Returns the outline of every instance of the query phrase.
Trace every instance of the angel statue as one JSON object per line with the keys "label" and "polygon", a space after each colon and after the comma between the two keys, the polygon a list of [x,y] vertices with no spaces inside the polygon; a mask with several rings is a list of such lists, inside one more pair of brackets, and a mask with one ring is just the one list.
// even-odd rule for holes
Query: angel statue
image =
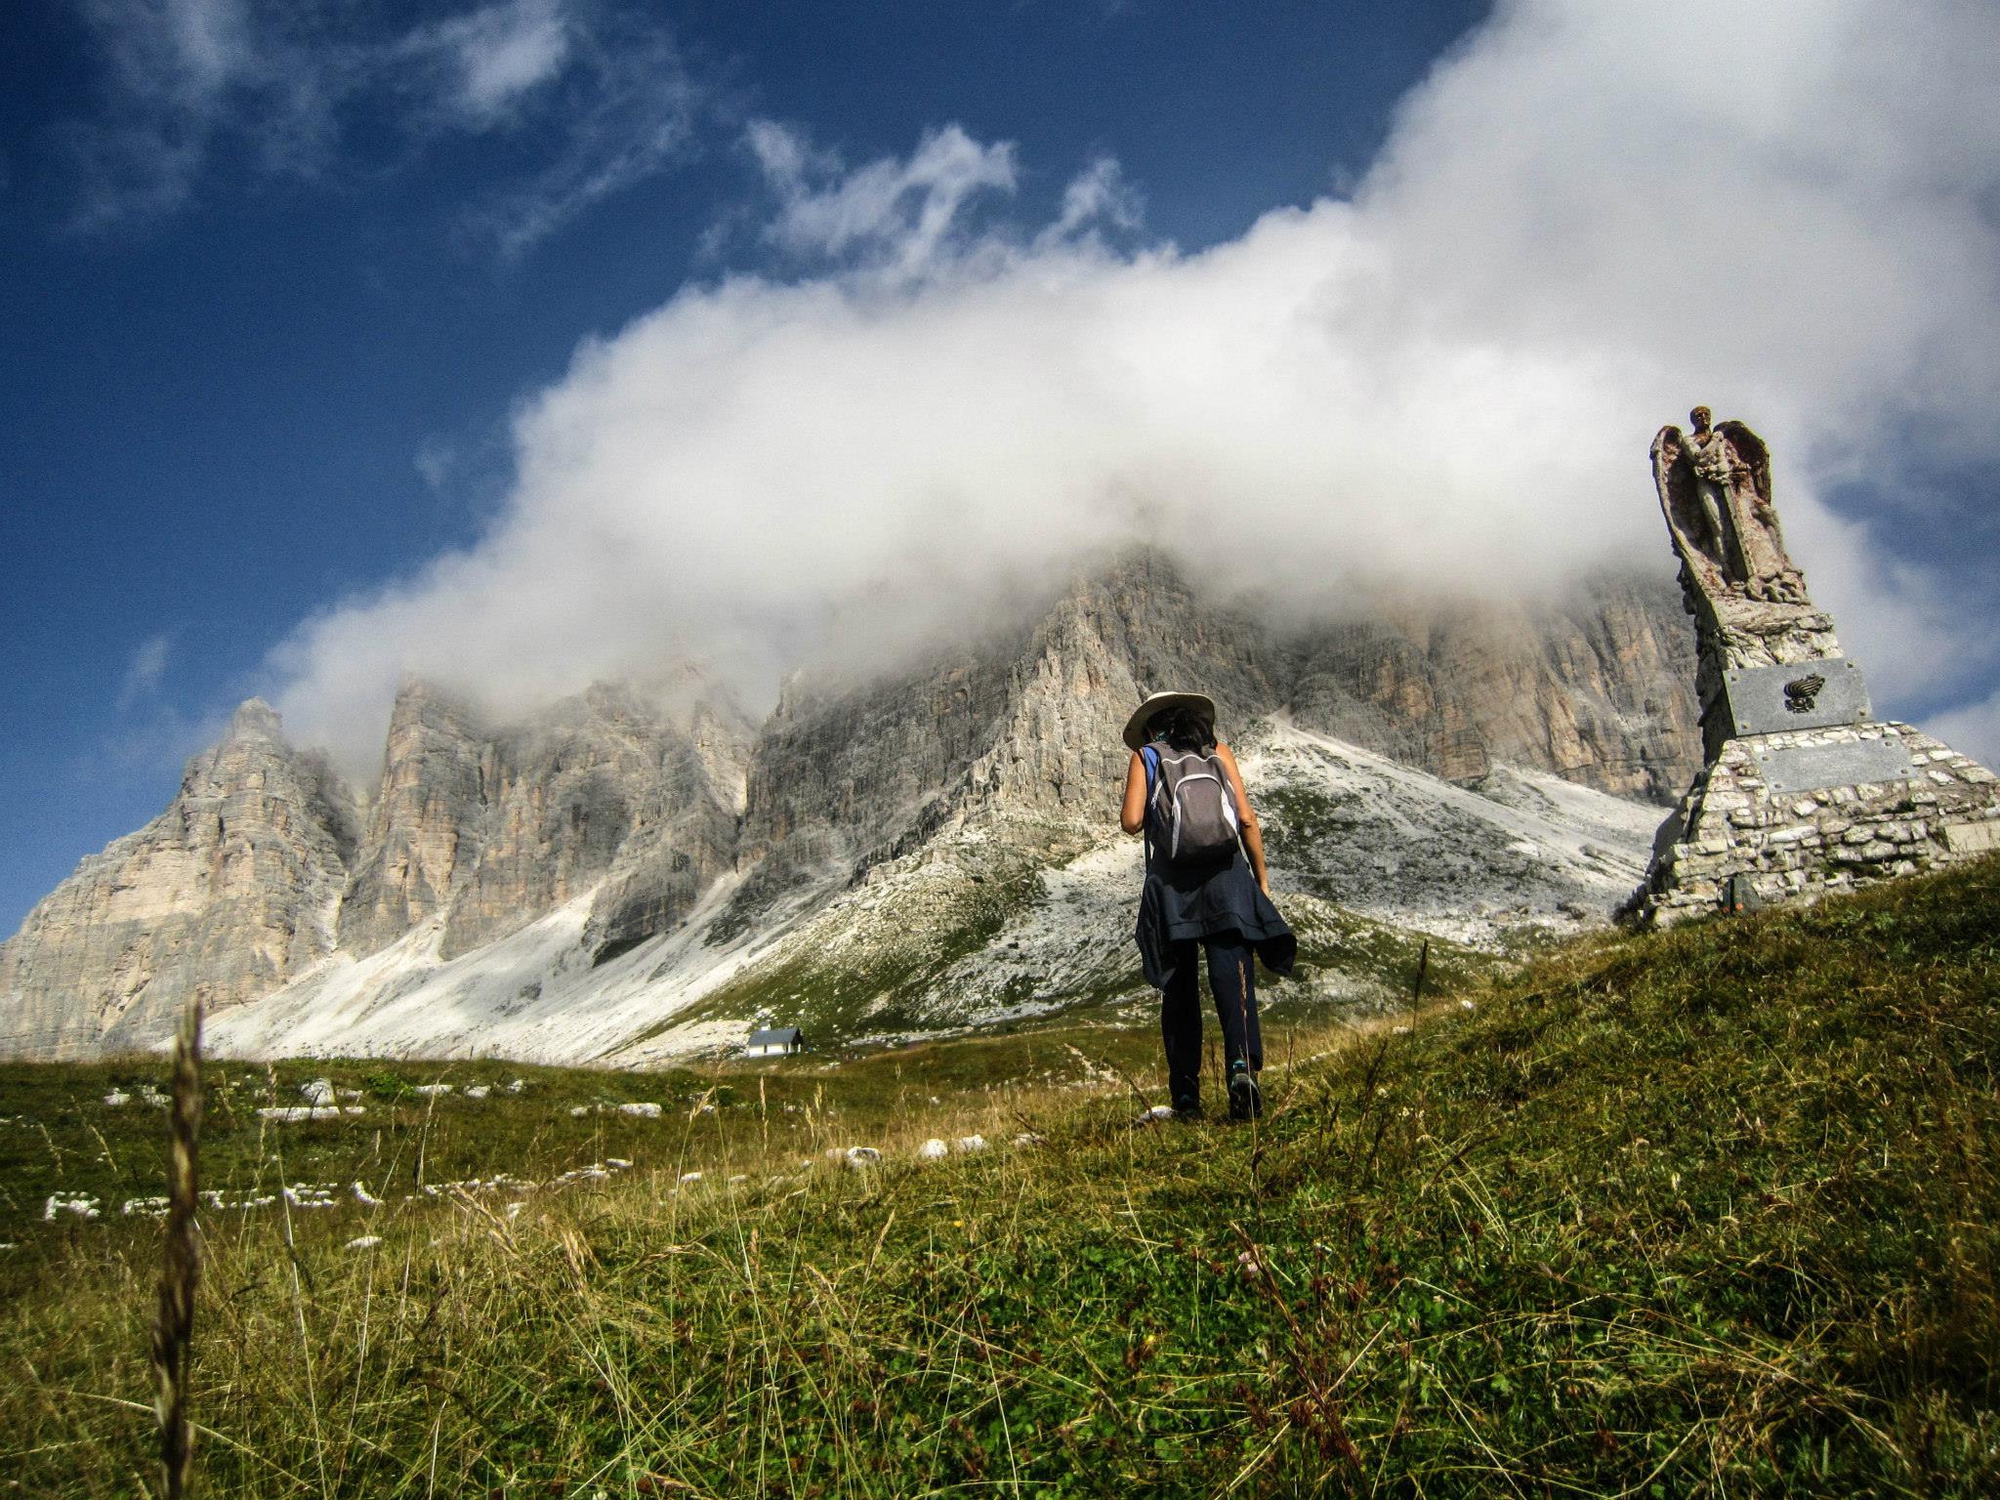
{"label": "angel statue", "polygon": [[1802,573],[1789,560],[1772,500],[1768,448],[1747,426],[1734,420],[1712,425],[1710,409],[1699,405],[1690,413],[1691,433],[1670,425],[1661,428],[1652,446],[1655,475],[1668,523],[1697,582],[1712,598],[1732,594],[1762,603],[1808,604]]}

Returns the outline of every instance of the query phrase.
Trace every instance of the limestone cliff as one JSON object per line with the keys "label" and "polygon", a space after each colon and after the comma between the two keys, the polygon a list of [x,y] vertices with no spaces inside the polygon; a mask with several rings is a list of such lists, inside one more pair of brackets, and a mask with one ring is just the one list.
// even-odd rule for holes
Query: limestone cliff
{"label": "limestone cliff", "polygon": [[483,829],[480,817],[486,802],[487,745],[469,710],[420,681],[409,681],[399,691],[389,725],[382,777],[339,919],[339,945],[354,952],[369,952],[386,944],[445,906],[463,865],[469,871],[476,861]]}
{"label": "limestone cliff", "polygon": [[1546,770],[1603,791],[1665,802],[1700,758],[1688,628],[1669,580],[1604,580],[1547,604],[1375,607],[1365,618],[1284,633],[1199,596],[1169,559],[1143,552],[1072,584],[1033,624],[886,681],[830,693],[791,683],[752,755],[742,860],[860,872],[967,818],[1101,820],[1112,815],[1127,758],[1118,734],[1143,693],[1168,688],[1200,690],[1216,698],[1226,734],[1240,736],[1275,714],[1455,782],[1478,782],[1499,762]]}
{"label": "limestone cliff", "polygon": [[1699,710],[1693,692],[1693,638],[1674,585],[1662,578],[1610,578],[1579,586],[1558,600],[1526,604],[1421,608],[1381,606],[1359,619],[1309,630],[1296,639],[1287,697],[1297,722],[1456,781],[1477,781],[1497,761],[1547,770],[1603,791],[1663,803],[1671,800],[1700,761]]}
{"label": "limestone cliff", "polygon": [[653,719],[631,741],[645,760],[630,784],[630,830],[616,849],[594,901],[584,941],[598,959],[677,925],[714,879],[734,868],[745,771],[752,741],[750,725],[729,706],[700,701],[681,720]]}
{"label": "limestone cliff", "polygon": [[1277,694],[1262,665],[1270,649],[1259,624],[1198,599],[1173,564],[1155,554],[1140,554],[1071,584],[1032,624],[940,656],[916,671],[836,692],[796,680],[788,685],[750,760],[742,863],[769,865],[767,880],[788,869],[820,868],[851,874],[908,852],[941,829],[974,817],[1055,821],[1103,818],[1114,804],[1127,759],[1119,733],[1143,691],[1170,683],[1208,691],[1237,722],[1275,707]]}
{"label": "limestone cliff", "polygon": [[70,1057],[139,1046],[167,1032],[184,1001],[197,994],[212,1011],[226,1008],[279,986],[331,950],[356,819],[350,794],[319,758],[288,745],[275,712],[254,698],[240,708],[221,743],[189,761],[175,799],[155,821],[82,861],[75,873],[36,907],[0,953],[0,1048],[29,1056]]}
{"label": "limestone cliff", "polygon": [[700,699],[678,717],[628,689],[599,684],[518,724],[490,728],[428,684],[412,681],[402,689],[392,715],[382,780],[341,915],[340,946],[357,954],[374,951],[436,914],[442,917],[441,952],[448,957],[477,948],[608,880],[600,896],[597,928],[609,941],[669,924],[698,888],[733,864],[738,790],[749,730],[724,707]]}

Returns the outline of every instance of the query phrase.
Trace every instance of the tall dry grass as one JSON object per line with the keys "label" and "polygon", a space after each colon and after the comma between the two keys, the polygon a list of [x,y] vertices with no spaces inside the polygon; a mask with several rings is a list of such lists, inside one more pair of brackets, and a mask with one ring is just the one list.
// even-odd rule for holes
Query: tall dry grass
{"label": "tall dry grass", "polygon": [[190,1001],[179,1024],[173,1058],[168,1117],[169,1140],[168,1207],[165,1223],[163,1260],[150,1345],[156,1388],[156,1406],[164,1487],[168,1500],[179,1500],[186,1493],[193,1467],[193,1434],[189,1416],[190,1382],[200,1261],[197,1224],[199,1140],[203,1100],[200,1067],[202,1008],[198,998]]}

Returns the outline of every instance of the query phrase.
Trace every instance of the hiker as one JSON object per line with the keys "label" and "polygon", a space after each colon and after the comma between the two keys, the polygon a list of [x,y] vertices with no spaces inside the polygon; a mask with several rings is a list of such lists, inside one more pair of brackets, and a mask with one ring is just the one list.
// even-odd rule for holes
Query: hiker
{"label": "hiker", "polygon": [[1280,976],[1292,971],[1297,942],[1270,899],[1260,828],[1233,755],[1216,737],[1214,701],[1197,693],[1155,693],[1129,719],[1123,738],[1132,752],[1120,820],[1125,832],[1146,836],[1146,868],[1136,932],[1146,979],[1162,992],[1161,1020],[1172,1108],[1183,1120],[1200,1117],[1201,1023],[1198,989],[1198,954],[1206,953],[1210,987],[1224,1039],[1230,1117],[1239,1120],[1260,1114],[1262,1057],[1252,955]]}

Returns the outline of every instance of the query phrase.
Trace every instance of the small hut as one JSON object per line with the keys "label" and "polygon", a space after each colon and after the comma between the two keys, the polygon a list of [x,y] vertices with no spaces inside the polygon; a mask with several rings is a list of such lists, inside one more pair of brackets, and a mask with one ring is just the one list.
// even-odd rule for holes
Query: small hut
{"label": "small hut", "polygon": [[802,1029],[794,1027],[755,1030],[750,1034],[744,1050],[748,1056],[789,1055],[801,1051],[804,1045]]}

